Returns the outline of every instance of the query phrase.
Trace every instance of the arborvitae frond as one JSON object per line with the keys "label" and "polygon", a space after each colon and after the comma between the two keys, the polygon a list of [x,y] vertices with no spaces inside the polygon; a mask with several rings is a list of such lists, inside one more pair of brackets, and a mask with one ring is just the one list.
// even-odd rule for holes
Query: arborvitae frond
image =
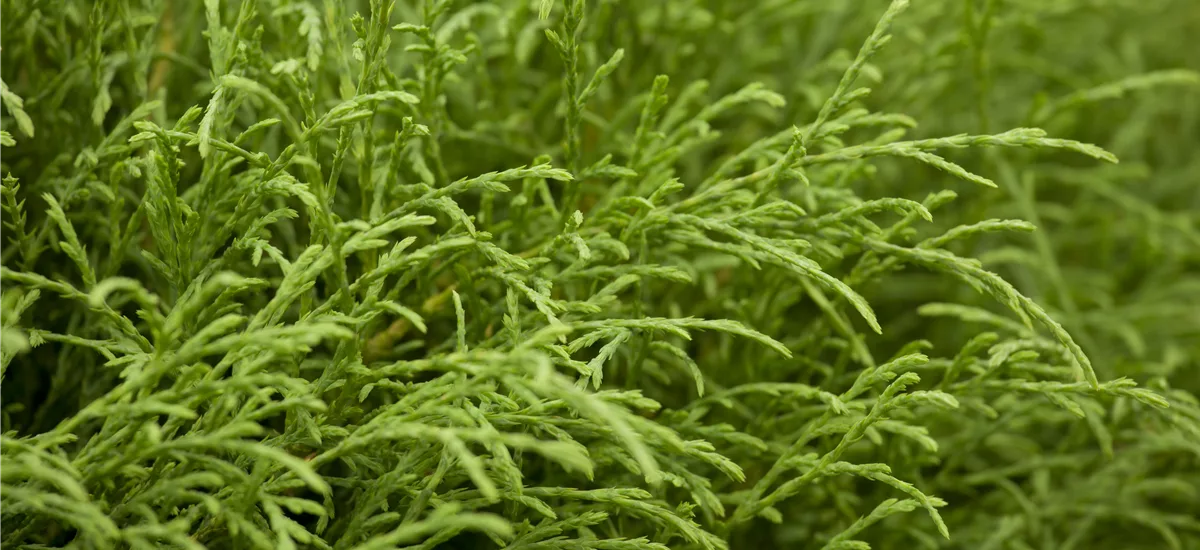
{"label": "arborvitae frond", "polygon": [[1196,61],[1183,46],[1197,29],[1189,0],[1079,2],[734,0],[632,2],[525,0],[99,2],[10,0],[0,16],[0,177],[0,287],[0,545],[6,548],[124,548],[629,550],[779,548],[1147,548],[1200,549],[1200,377],[1200,253],[1194,150],[1200,135]]}

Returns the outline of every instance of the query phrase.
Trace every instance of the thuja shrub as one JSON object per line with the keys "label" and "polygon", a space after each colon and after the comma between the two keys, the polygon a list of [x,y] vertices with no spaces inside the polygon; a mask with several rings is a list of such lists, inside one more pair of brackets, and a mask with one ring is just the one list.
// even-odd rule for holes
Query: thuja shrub
{"label": "thuja shrub", "polygon": [[2,5],[2,417],[0,507],[3,548],[718,550],[751,548],[1200,549],[1200,119],[1193,43],[1200,21],[1195,0],[565,0],[243,0],[6,0]]}

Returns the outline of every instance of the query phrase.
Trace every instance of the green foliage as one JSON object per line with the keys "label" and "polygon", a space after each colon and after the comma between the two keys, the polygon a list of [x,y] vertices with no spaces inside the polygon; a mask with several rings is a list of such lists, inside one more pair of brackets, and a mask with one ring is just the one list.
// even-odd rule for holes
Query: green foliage
{"label": "green foliage", "polygon": [[0,312],[0,514],[3,548],[714,550],[756,548],[1200,549],[1200,159],[1200,65],[1185,45],[1200,29],[1194,0],[758,0],[242,0],[9,1],[3,2],[0,99],[3,236]]}

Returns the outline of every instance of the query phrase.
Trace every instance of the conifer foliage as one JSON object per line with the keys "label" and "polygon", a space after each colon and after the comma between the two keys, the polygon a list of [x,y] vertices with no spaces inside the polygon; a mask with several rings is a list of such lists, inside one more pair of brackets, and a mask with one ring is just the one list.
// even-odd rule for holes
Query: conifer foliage
{"label": "conifer foliage", "polygon": [[716,550],[758,548],[1169,549],[1200,550],[1200,179],[1200,63],[1182,48],[1200,29],[1194,0],[66,0],[5,0],[0,18],[3,210],[0,442],[0,544],[15,549],[295,549]]}

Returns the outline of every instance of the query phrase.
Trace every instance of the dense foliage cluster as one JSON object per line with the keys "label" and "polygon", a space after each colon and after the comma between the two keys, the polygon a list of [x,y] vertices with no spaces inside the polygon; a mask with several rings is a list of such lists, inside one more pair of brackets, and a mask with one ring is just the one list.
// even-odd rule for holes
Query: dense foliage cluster
{"label": "dense foliage cluster", "polygon": [[1014,550],[1200,549],[1200,97],[1193,39],[1200,31],[1200,3],[1184,0],[5,0],[0,18],[3,206],[0,485],[0,543],[6,548],[673,550],[931,548]]}

